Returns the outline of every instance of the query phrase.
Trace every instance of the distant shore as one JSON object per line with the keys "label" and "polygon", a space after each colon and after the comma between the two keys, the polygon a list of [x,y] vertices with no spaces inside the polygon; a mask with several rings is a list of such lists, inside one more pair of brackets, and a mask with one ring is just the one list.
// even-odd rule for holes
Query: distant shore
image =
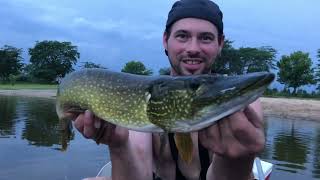
{"label": "distant shore", "polygon": [[[300,120],[298,119],[312,120],[320,122],[320,100],[295,99],[291,98],[276,98],[262,97],[260,98],[263,107],[265,116],[274,116],[295,119]],[[39,90],[23,89],[18,90],[0,90],[0,95],[28,96],[31,97],[56,98],[56,90],[53,89],[49,90]]]}
{"label": "distant shore", "polygon": [[47,90],[40,89],[42,90],[30,89],[21,89],[17,90],[0,90],[0,95],[15,96],[23,96],[36,97],[51,98],[55,98],[57,90],[53,89]]}
{"label": "distant shore", "polygon": [[320,122],[320,100],[305,99],[283,98],[270,98],[262,97],[261,100],[264,111],[265,116],[275,116],[293,119],[300,120],[311,120]]}

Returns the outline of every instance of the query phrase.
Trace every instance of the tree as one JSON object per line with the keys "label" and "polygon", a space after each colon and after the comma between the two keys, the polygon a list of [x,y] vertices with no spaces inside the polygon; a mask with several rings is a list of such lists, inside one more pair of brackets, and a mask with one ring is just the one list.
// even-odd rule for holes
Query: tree
{"label": "tree", "polygon": [[233,41],[226,40],[220,56],[215,61],[212,66],[212,71],[216,73],[225,74],[242,74],[252,72],[265,71],[269,71],[276,68],[275,64],[276,50],[269,46],[264,46],[257,48],[243,47],[239,49],[235,49],[232,45]]}
{"label": "tree", "polygon": [[30,61],[31,63],[29,69],[32,75],[40,80],[47,82],[54,82],[58,79],[63,77],[69,72],[73,71],[73,65],[75,65],[80,55],[77,49],[77,46],[73,46],[70,42],[48,41],[47,40],[40,42],[37,41],[35,47],[29,49]]}
{"label": "tree", "polygon": [[92,62],[87,61],[85,62],[81,62],[84,64],[80,67],[85,68],[95,68],[108,69],[99,64],[96,64]]}
{"label": "tree", "polygon": [[159,73],[161,75],[170,75],[171,71],[171,68],[170,67],[166,67],[164,68],[160,68]]}
{"label": "tree", "polygon": [[232,45],[233,41],[227,40],[225,40],[223,48],[218,58],[216,59],[211,68],[212,70],[212,72],[222,74],[238,74],[238,65],[240,61],[238,54],[238,50],[233,47]]}
{"label": "tree", "polygon": [[240,63],[242,73],[246,73],[264,71],[268,71],[268,73],[271,69],[275,69],[275,64],[276,50],[269,46],[262,46],[264,47],[256,48],[252,48],[248,47],[239,49]]}
{"label": "tree", "polygon": [[15,83],[18,77],[17,75],[9,74],[9,75],[8,79],[11,85],[13,86]]}
{"label": "tree", "polygon": [[8,79],[11,74],[11,77],[19,74],[23,65],[22,60],[23,60],[21,56],[22,50],[11,46],[5,45],[0,50],[0,79],[4,80],[8,80]]}
{"label": "tree", "polygon": [[293,53],[288,56],[284,55],[277,64],[277,66],[279,69],[278,75],[278,79],[277,79],[281,84],[285,84],[285,86],[290,88],[291,86],[293,89],[293,94],[296,94],[297,90],[298,87],[309,84],[314,84],[315,82],[313,72],[314,74],[314,70],[312,67],[312,62],[310,58],[308,53],[304,53],[300,51],[298,51]]}
{"label": "tree", "polygon": [[316,80],[318,84],[317,90],[318,89],[320,92],[320,49],[318,49],[317,54],[318,62],[316,72]]}
{"label": "tree", "polygon": [[142,62],[138,61],[130,61],[126,63],[126,64],[121,71],[124,72],[133,74],[144,75],[151,75],[153,73],[152,70],[148,69],[147,70],[145,66]]}

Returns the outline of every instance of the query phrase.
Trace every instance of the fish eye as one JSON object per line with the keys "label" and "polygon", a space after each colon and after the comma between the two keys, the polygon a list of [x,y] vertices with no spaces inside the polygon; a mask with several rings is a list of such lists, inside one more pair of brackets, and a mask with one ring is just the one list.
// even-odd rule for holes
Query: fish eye
{"label": "fish eye", "polygon": [[191,81],[189,85],[190,88],[194,91],[198,89],[200,85],[200,83],[195,81]]}

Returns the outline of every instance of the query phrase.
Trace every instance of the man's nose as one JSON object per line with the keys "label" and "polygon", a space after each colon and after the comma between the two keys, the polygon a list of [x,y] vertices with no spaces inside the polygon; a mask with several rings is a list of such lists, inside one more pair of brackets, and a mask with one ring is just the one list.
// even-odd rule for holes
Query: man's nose
{"label": "man's nose", "polygon": [[192,38],[187,45],[186,50],[189,55],[196,55],[200,53],[200,47],[198,41],[196,39]]}

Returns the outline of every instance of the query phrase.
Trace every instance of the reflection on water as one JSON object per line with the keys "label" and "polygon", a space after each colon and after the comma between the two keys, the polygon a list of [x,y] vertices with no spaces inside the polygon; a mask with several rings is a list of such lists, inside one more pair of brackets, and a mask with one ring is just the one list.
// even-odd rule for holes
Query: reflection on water
{"label": "reflection on water", "polygon": [[17,118],[16,119],[16,114],[17,98],[14,97],[9,99],[10,98],[7,98],[0,96],[0,113],[1,117],[0,122],[0,137],[9,137],[10,135],[14,135],[14,127],[16,122],[15,122]]}
{"label": "reflection on water", "polygon": [[5,115],[1,117],[0,126],[0,134],[2,138],[16,135],[14,130],[16,125],[18,121],[23,121],[24,125],[21,136],[22,139],[26,139],[30,144],[37,146],[44,146],[51,147],[56,145],[60,145],[60,150],[65,150],[68,142],[74,138],[74,134],[71,130],[72,126],[66,126],[69,128],[63,129],[59,121],[55,111],[55,104],[54,100],[51,100],[39,98],[24,98],[12,97],[0,96],[0,114]]}
{"label": "reflection on water", "polygon": [[272,162],[275,166],[274,170],[272,174],[272,179],[311,179],[320,178],[319,153],[320,139],[320,123],[316,122],[308,121],[294,120],[286,119],[282,119],[274,117],[266,117],[266,132],[267,138],[266,147],[264,151],[261,155],[262,158],[268,160],[266,161]]}
{"label": "reflection on water", "polygon": [[[45,179],[49,180],[58,179],[79,179],[90,176],[95,176],[100,167],[109,160],[106,146],[98,146],[93,142],[86,140],[76,131],[66,124],[60,124],[55,111],[55,100],[37,98],[17,97],[12,97],[0,96],[0,176],[2,180],[23,179]],[[265,151],[261,154],[262,159],[272,162],[275,166],[272,175],[272,179],[320,179],[320,123],[309,121],[296,121],[288,119],[281,119],[274,117],[266,117],[265,131],[267,139]]]}
{"label": "reflection on water", "polygon": [[314,174],[314,177],[320,179],[320,127],[318,127],[316,131],[316,136],[314,140],[315,147],[314,150],[314,154],[313,163],[312,161],[313,167],[312,174]]}
{"label": "reflection on water", "polygon": [[[26,119],[25,124],[25,128],[22,134],[22,139],[27,139],[30,144],[37,146],[46,146],[50,147],[54,145],[61,145],[61,149],[66,149],[66,143],[70,140],[74,138],[74,134],[73,133],[69,135],[61,132],[71,132],[69,131],[64,131],[60,125],[57,115],[56,116],[54,101],[49,101],[49,102],[44,99],[40,100],[38,99],[36,100],[30,100],[25,103],[25,113],[26,111],[25,117]],[[71,128],[73,126],[67,126]],[[46,103],[42,102],[45,101]]]}
{"label": "reflection on water", "polygon": [[0,174],[1,180],[24,179],[31,179],[36,180],[44,179],[48,180],[59,179],[81,179],[90,176],[95,176],[100,168],[104,164],[109,161],[108,152],[106,146],[102,145],[98,146],[93,142],[86,140],[76,131],[72,130],[70,124],[60,124],[55,111],[55,102],[53,99],[21,97],[0,96]]}

